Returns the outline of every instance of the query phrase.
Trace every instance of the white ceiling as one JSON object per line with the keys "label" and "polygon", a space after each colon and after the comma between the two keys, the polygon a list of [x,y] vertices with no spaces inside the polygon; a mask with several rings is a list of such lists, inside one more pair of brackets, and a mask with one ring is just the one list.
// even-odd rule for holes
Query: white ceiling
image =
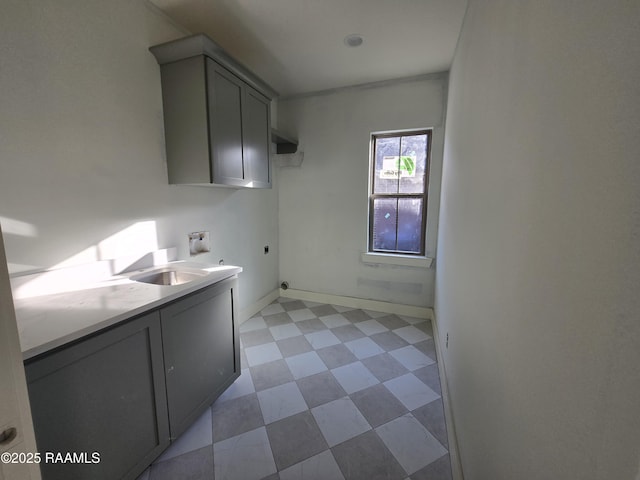
{"label": "white ceiling", "polygon": [[[205,33],[241,62],[261,77],[281,94],[286,96],[358,84],[444,71],[449,69],[468,0],[150,0],[175,21],[193,33]],[[345,36],[356,33],[363,35],[364,43],[358,48],[347,47],[343,42]]]}

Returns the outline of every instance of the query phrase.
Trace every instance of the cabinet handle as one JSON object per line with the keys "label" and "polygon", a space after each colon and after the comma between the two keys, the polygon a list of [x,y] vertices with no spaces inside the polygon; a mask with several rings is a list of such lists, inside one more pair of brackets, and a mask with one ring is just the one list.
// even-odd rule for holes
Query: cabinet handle
{"label": "cabinet handle", "polygon": [[15,427],[10,427],[0,433],[0,445],[3,445],[8,444],[15,439],[17,435],[17,431]]}

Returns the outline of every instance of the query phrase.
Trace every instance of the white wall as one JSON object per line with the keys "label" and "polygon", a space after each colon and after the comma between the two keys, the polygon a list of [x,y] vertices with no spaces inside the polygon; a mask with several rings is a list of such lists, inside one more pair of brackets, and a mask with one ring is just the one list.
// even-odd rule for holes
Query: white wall
{"label": "white wall", "polygon": [[434,269],[363,264],[360,253],[367,251],[368,217],[369,144],[371,132],[430,127],[434,127],[434,139],[432,149],[432,171],[428,213],[432,216],[434,228],[428,234],[427,255],[435,255],[435,249],[443,134],[446,75],[433,76],[404,82],[338,90],[328,93],[280,101],[278,107],[279,129],[299,139],[299,149],[305,153],[301,168],[280,168],[279,184],[280,238],[280,276],[294,289],[425,307],[433,306]]}
{"label": "white wall", "polygon": [[568,2],[495,0],[471,1],[450,74],[436,284],[436,316],[441,337],[449,333],[449,347],[442,352],[448,379],[465,480],[558,479],[638,479],[640,454],[640,159],[638,152],[640,133],[640,3],[625,0]]}
{"label": "white wall", "polygon": [[[240,305],[242,309],[278,287],[277,190],[250,191],[167,185],[159,67],[147,47],[187,34],[143,0],[41,2],[37,0],[3,2],[0,22],[0,219],[4,230],[8,261],[12,271],[41,269],[63,264],[84,262],[149,249],[177,246],[180,258],[189,259],[187,233],[204,230],[211,231],[212,252],[192,258],[196,261],[217,263],[219,259],[246,268],[240,279]],[[263,245],[269,245],[271,254],[263,255]]]}

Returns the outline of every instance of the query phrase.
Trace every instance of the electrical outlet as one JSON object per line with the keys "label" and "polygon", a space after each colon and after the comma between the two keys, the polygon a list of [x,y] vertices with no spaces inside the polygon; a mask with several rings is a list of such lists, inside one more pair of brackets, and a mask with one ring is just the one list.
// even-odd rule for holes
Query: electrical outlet
{"label": "electrical outlet", "polygon": [[447,331],[446,335],[446,339],[445,348],[448,348],[449,342],[449,334]]}
{"label": "electrical outlet", "polygon": [[269,252],[269,246],[267,245],[265,246],[264,247],[264,254],[268,254]]}
{"label": "electrical outlet", "polygon": [[203,232],[193,232],[188,234],[190,255],[193,256],[202,253],[210,252],[210,240],[208,230]]}

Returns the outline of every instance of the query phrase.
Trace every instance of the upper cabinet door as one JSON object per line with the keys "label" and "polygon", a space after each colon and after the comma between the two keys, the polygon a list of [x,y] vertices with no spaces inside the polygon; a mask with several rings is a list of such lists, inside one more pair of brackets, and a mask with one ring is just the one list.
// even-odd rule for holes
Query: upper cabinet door
{"label": "upper cabinet door", "polygon": [[268,188],[271,184],[270,159],[270,104],[269,100],[251,87],[246,86],[243,98],[243,153],[245,173],[245,178],[251,182],[250,187]]}
{"label": "upper cabinet door", "polygon": [[207,59],[207,79],[211,156],[212,183],[242,186],[246,184],[243,163],[242,101],[243,93],[243,82],[211,59]]}

